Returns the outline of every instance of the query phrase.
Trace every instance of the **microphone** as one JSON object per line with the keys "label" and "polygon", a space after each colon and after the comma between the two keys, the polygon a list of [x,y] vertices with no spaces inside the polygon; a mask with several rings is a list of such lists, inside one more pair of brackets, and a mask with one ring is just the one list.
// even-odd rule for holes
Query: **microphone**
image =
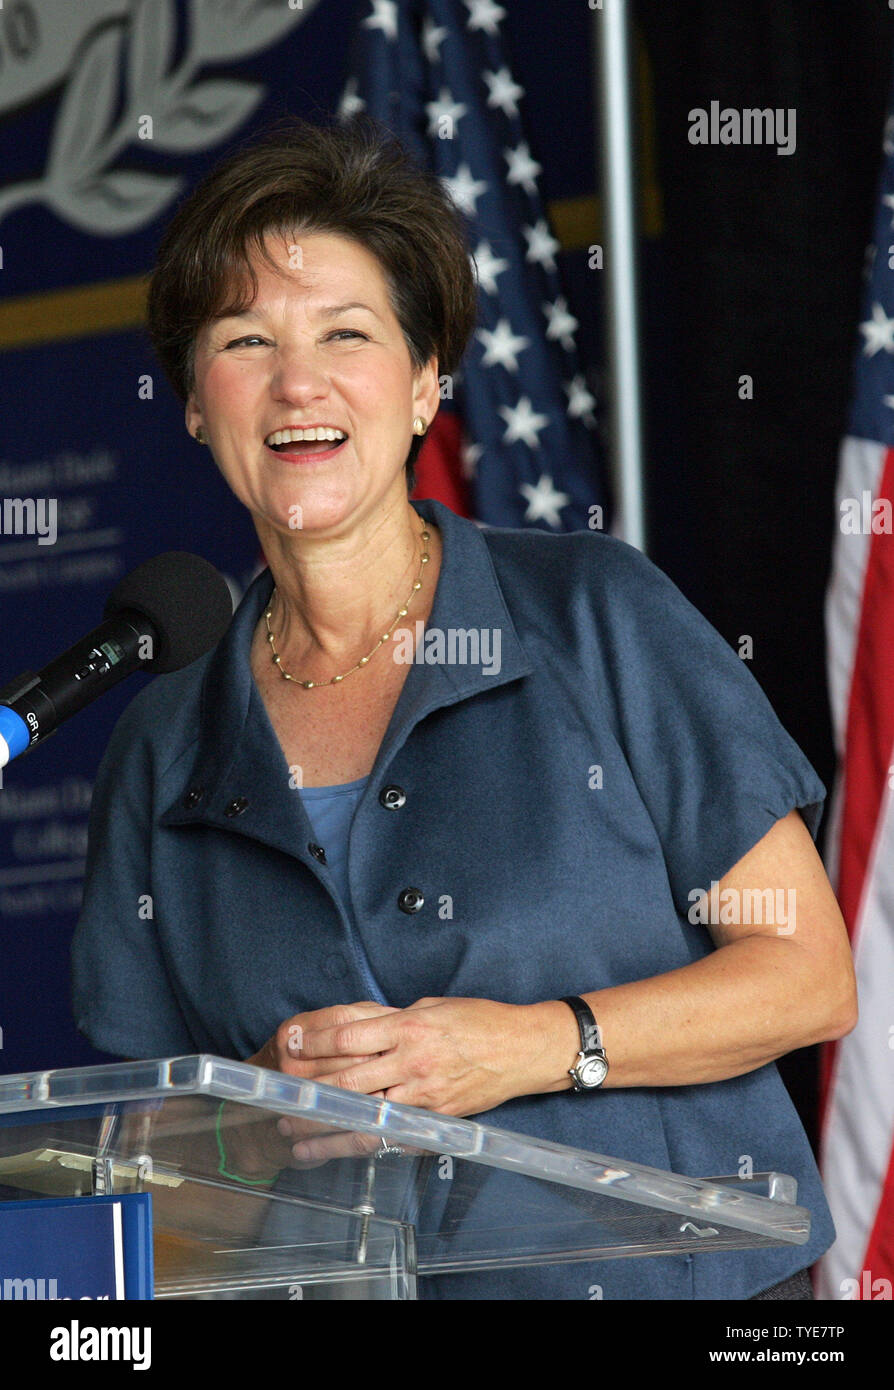
{"label": "microphone", "polygon": [[104,606],[104,622],[36,674],[26,670],[0,690],[0,768],[50,737],[60,724],[134,671],[141,669],[156,673],[172,672],[196,660],[220,641],[234,612],[229,588],[221,574],[206,560],[189,552],[172,551],[148,559],[120,581]]}

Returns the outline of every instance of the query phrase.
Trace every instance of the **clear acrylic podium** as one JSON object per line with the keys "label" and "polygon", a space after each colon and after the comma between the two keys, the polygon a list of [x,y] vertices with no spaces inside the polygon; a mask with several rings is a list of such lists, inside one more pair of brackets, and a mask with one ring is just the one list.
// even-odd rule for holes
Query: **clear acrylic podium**
{"label": "clear acrylic podium", "polygon": [[[809,1238],[810,1213],[796,1204],[797,1182],[783,1173],[692,1178],[353,1093],[220,1058],[202,1055],[0,1077],[0,1200],[148,1191],[152,1193],[156,1299],[414,1299],[420,1279],[451,1273],[568,1261],[695,1253],[803,1243]],[[277,1126],[284,1116],[300,1136],[326,1145],[326,1160],[296,1165]]]}

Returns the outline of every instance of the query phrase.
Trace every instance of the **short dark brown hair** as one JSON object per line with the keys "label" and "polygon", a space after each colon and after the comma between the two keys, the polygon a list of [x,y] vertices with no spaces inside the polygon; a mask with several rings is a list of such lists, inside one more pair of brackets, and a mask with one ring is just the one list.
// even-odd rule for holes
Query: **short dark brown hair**
{"label": "short dark brown hair", "polygon": [[[258,290],[250,258],[254,254],[271,261],[263,242],[267,234],[335,233],[356,240],[379,260],[415,370],[436,356],[439,375],[454,376],[474,329],[477,315],[477,286],[462,216],[437,177],[420,167],[389,128],[362,112],[343,121],[320,125],[295,117],[283,120],[215,166],[179,207],[162,238],[148,296],[147,321],[151,342],[177,395],[185,403],[194,383],[194,349],[197,332],[211,320],[245,310]],[[423,440],[414,436],[406,464],[408,488],[415,486],[414,466]]]}

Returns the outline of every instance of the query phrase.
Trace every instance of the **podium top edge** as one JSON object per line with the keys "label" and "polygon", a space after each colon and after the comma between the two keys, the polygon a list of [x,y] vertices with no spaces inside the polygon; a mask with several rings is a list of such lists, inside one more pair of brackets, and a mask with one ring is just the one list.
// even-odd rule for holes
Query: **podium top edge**
{"label": "podium top edge", "polygon": [[[809,1236],[810,1212],[779,1197],[760,1196],[724,1182],[690,1177],[433,1112],[356,1093],[205,1053],[0,1076],[0,1127],[4,1116],[34,1115],[99,1106],[130,1108],[141,1102],[152,1108],[188,1096],[231,1102],[284,1114],[308,1115],[333,1128],[380,1134],[389,1141],[433,1155],[459,1158],[650,1207],[705,1217],[785,1243],[802,1244]],[[790,1191],[795,1181],[778,1174],[777,1192]]]}

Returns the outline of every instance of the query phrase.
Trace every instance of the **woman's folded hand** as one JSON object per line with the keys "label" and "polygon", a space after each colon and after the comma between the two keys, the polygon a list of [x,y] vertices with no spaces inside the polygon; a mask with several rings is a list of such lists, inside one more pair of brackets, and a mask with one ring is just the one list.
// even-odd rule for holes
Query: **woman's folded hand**
{"label": "woman's folded hand", "polygon": [[[539,1026],[538,1006],[520,1006],[473,998],[422,998],[404,1010],[383,1010],[325,1023],[321,1021],[305,1028],[301,1053],[306,1066],[313,1066],[317,1081],[366,1094],[382,1093],[391,1101],[461,1117],[487,1111],[514,1097],[538,1089],[532,1078],[551,1071],[547,1055],[555,1050],[555,1036]],[[569,1038],[573,1041],[574,1018],[566,1009]],[[569,1066],[575,1050],[569,1045]]]}
{"label": "woman's folded hand", "polygon": [[[335,1065],[347,1059],[308,1056],[304,1046],[304,1038],[309,1032],[325,1033],[360,1021],[400,1012],[396,1009],[370,1001],[333,1006],[296,1015],[284,1021],[256,1054],[245,1059],[250,1064],[306,1079],[319,1079]],[[350,1061],[358,1064],[369,1059],[365,1054],[358,1054]]]}
{"label": "woman's folded hand", "polygon": [[[282,1117],[273,1125],[268,1122],[257,1134],[242,1133],[235,1136],[235,1146],[241,1151],[241,1169],[266,1176],[289,1166],[313,1166],[335,1156],[355,1156],[374,1150],[379,1144],[379,1139],[359,1134],[334,1134],[321,1124],[304,1118]],[[306,1079],[321,1080],[336,1067],[349,1062],[357,1066],[371,1059],[363,1054],[352,1057],[308,1057],[304,1051],[304,1039],[310,1031],[322,1031],[400,1011],[371,1001],[363,1001],[354,1004],[333,1006],[296,1015],[284,1021],[258,1052],[245,1060],[250,1064]],[[301,1153],[295,1140],[327,1135],[334,1150],[318,1154]]]}
{"label": "woman's folded hand", "polygon": [[[455,1116],[468,1116],[492,1109],[514,1097],[569,1084],[554,1057],[567,1049],[569,1066],[574,1057],[576,1025],[571,1011],[563,1004],[513,1005],[477,998],[423,998],[403,1010],[368,1002],[327,1008],[299,1015],[283,1023],[269,1041],[249,1062],[344,1089]],[[333,1132],[303,1119],[284,1117],[278,1123],[278,1136],[290,1144],[292,1161],[309,1163],[373,1153],[381,1144],[378,1135]]]}

